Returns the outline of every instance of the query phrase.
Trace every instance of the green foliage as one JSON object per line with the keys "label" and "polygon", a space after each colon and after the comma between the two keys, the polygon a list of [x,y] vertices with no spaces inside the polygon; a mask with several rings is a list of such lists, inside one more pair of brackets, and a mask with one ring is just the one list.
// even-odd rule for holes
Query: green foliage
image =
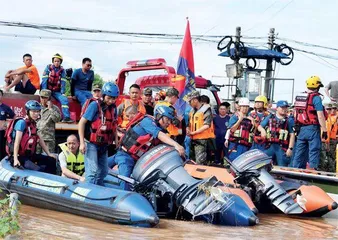
{"label": "green foliage", "polygon": [[9,195],[7,195],[6,198],[0,200],[0,238],[2,238],[6,236],[7,235],[12,234],[18,231],[20,227],[19,224],[18,219],[18,215],[17,211],[14,217],[11,213],[12,209],[9,206]]}
{"label": "green foliage", "polygon": [[[97,84],[101,86],[102,87],[104,83],[104,81],[102,77],[98,74],[94,74],[94,80],[93,85]],[[65,95],[67,96],[71,96],[70,87],[70,79],[68,79],[68,81],[66,83],[66,91]]]}

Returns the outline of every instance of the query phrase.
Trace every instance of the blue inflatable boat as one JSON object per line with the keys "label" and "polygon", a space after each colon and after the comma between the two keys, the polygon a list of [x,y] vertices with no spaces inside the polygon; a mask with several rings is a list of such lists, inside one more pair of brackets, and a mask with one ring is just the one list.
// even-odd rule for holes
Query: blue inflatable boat
{"label": "blue inflatable boat", "polygon": [[152,227],[158,224],[159,219],[151,205],[143,196],[137,193],[119,190],[76,181],[59,176],[49,174],[30,170],[22,170],[12,167],[6,158],[0,162],[0,187],[4,193],[15,192],[19,194],[19,199],[22,203],[42,208],[66,212],[96,219],[108,222],[122,224],[144,227]]}

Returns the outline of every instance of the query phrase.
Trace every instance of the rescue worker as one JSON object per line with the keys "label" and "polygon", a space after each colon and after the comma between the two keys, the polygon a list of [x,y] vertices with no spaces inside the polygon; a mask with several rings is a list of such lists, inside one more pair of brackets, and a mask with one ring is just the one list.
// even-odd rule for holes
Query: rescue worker
{"label": "rescue worker", "polygon": [[254,110],[250,111],[249,115],[252,119],[253,117],[255,127],[254,132],[253,143],[251,149],[258,149],[264,151],[266,147],[265,140],[266,139],[262,139],[258,130],[258,128],[260,124],[266,117],[270,115],[270,114],[267,110],[268,105],[268,101],[266,97],[262,95],[255,97]]}
{"label": "rescue worker", "polygon": [[117,114],[119,118],[119,127],[122,127],[120,128],[125,129],[129,122],[127,117],[125,111],[128,106],[133,105],[137,106],[140,113],[141,112],[142,114],[146,114],[146,110],[141,100],[140,99],[140,95],[141,89],[140,91],[140,86],[136,84],[132,84],[129,89],[129,93],[130,99],[124,99],[117,109]]}
{"label": "rescue worker", "polygon": [[32,64],[33,60],[31,55],[27,53],[23,55],[23,61],[25,65],[25,66],[15,70],[10,70],[6,73],[5,77],[5,81],[6,85],[4,88],[4,91],[7,92],[12,88],[15,86],[15,91],[18,91],[24,94],[29,94],[33,95],[36,91],[40,89],[40,79],[38,71],[36,67]]}
{"label": "rescue worker", "polygon": [[297,134],[297,140],[295,148],[296,149],[293,161],[293,167],[300,168],[306,168],[306,159],[304,156],[308,150],[309,167],[312,169],[317,169],[319,164],[321,147],[321,133],[320,128],[322,128],[322,137],[325,141],[328,137],[326,125],[327,114],[323,107],[321,96],[322,96],[319,92],[320,87],[324,87],[318,76],[313,76],[306,80],[306,84],[308,90],[305,95],[296,96],[295,103],[295,127]]}
{"label": "rescue worker", "polygon": [[[338,100],[338,81],[332,81],[326,86],[325,87],[325,92],[328,97],[329,97],[332,102],[337,102]],[[330,94],[329,92],[330,90]]]}
{"label": "rescue worker", "polygon": [[195,161],[199,164],[204,164],[207,160],[207,153],[208,141],[216,139],[215,138],[213,122],[213,117],[210,105],[206,104],[202,104],[200,100],[200,95],[198,91],[193,91],[187,95],[187,100],[192,108],[189,114],[189,125],[187,128],[187,134],[191,139],[191,147],[192,153],[195,157]]}
{"label": "rescue worker", "polygon": [[142,102],[145,108],[146,112],[146,114],[150,115],[152,116],[154,112],[154,109],[152,101],[152,89],[148,88],[145,88],[143,91]]}
{"label": "rescue worker", "polygon": [[[40,91],[40,102],[41,106],[42,106],[40,115],[41,117],[37,121],[37,123],[38,133],[43,140],[50,152],[54,153],[55,151],[55,131],[56,123],[58,123],[61,119],[61,113],[58,107],[53,104],[51,100],[51,91],[46,89],[44,89]],[[42,150],[40,144],[37,147],[37,153],[41,153]]]}
{"label": "rescue worker", "polygon": [[222,102],[224,103],[221,103],[218,109],[218,113],[213,120],[215,128],[214,132],[216,137],[216,147],[217,151],[215,151],[215,163],[218,164],[223,164],[223,157],[225,156],[227,157],[228,150],[224,145],[224,141],[226,132],[228,128],[229,124],[230,117],[228,113],[230,104],[226,102]]}
{"label": "rescue worker", "polygon": [[93,86],[93,88],[92,92],[93,98],[94,98],[98,99],[102,97],[101,94],[101,89],[100,85],[97,84]]}
{"label": "rescue worker", "polygon": [[3,103],[2,102],[3,92],[4,91],[0,90],[0,160],[1,160],[6,156],[6,152],[5,148],[6,144],[5,133],[7,126],[6,118],[7,119],[13,119],[15,115],[15,114],[9,106]]}
{"label": "rescue worker", "polygon": [[[240,155],[250,149],[252,145],[253,139],[254,121],[252,117],[248,116],[248,113],[250,102],[248,98],[240,98],[238,102],[239,107],[239,111],[236,111],[229,121],[229,126],[230,132],[228,148],[229,149],[228,153],[228,157],[231,162]],[[264,138],[265,136],[265,130],[260,134]]]}
{"label": "rescue worker", "polygon": [[56,53],[52,58],[52,64],[48,64],[44,70],[42,80],[41,89],[47,89],[51,91],[52,95],[61,105],[62,110],[63,118],[62,122],[67,123],[73,123],[74,121],[70,118],[69,105],[68,99],[65,95],[66,89],[66,73],[65,69],[61,66],[63,59],[60,54]]}
{"label": "rescue worker", "polygon": [[262,132],[266,130],[266,149],[263,151],[269,156],[271,156],[275,164],[279,166],[288,166],[291,161],[291,157],[293,152],[295,140],[294,127],[294,122],[293,118],[288,118],[288,109],[289,105],[287,101],[281,100],[277,102],[277,109],[275,114],[271,114],[263,119],[258,128],[259,131]]}
{"label": "rescue worker", "polygon": [[71,93],[73,97],[73,99],[77,99],[80,103],[82,107],[85,104],[86,100],[92,98],[91,89],[92,91],[92,86],[94,79],[94,71],[91,70],[92,66],[92,62],[90,58],[84,58],[82,61],[82,68],[78,69],[77,69],[72,73],[71,82]]}
{"label": "rescue worker", "polygon": [[92,99],[92,101],[87,101],[82,110],[82,116],[78,125],[79,129],[80,146],[79,149],[82,154],[85,154],[85,177],[87,182],[99,185],[103,185],[103,181],[108,172],[108,165],[107,161],[108,149],[108,145],[112,144],[113,140],[118,141],[115,137],[116,127],[116,122],[115,103],[119,93],[118,87],[113,82],[106,82],[102,88],[102,99]]}
{"label": "rescue worker", "polygon": [[328,114],[328,117],[326,121],[326,126],[328,133],[328,138],[326,139],[322,139],[322,153],[320,158],[320,162],[319,169],[321,171],[331,172],[335,172],[336,160],[336,153],[337,137],[336,137],[338,132],[337,105],[336,103],[328,103],[330,104],[325,104],[325,108]]}
{"label": "rescue worker", "polygon": [[[174,147],[178,151],[181,156],[184,156],[184,148],[172,139],[166,134],[164,132],[174,118],[174,109],[164,105],[155,106],[154,113],[154,117],[148,115],[138,114],[130,123],[124,136],[121,141],[121,146],[115,155],[113,163],[118,165],[118,170],[120,175],[130,177],[131,174],[136,161],[146,152],[152,147],[161,142]],[[129,190],[129,185],[122,181],[121,180],[120,185],[121,189]],[[113,168],[113,165],[109,166]]]}
{"label": "rescue worker", "polygon": [[84,182],[85,180],[84,176],[83,175],[85,171],[84,160],[84,156],[79,150],[79,140],[77,136],[73,134],[67,137],[67,142],[65,143],[59,144],[59,148],[60,147],[62,151],[59,155],[58,157],[60,164],[62,172],[62,176],[78,180]]}
{"label": "rescue worker", "polygon": [[[46,172],[48,173],[55,174],[56,172],[56,161],[55,157],[49,150],[44,141],[37,132],[36,122],[40,115],[41,107],[40,103],[34,100],[30,100],[25,103],[26,114],[25,118],[17,118],[11,121],[6,132],[6,138],[7,142],[6,151],[9,156],[9,160],[12,162],[14,167],[22,166],[27,169]],[[47,155],[36,154],[36,147],[39,142],[43,150]]]}
{"label": "rescue worker", "polygon": [[[185,121],[183,117],[177,116],[176,111],[175,114],[175,118],[172,122],[167,129],[169,136],[181,145],[183,146],[186,133],[185,129]],[[165,94],[166,98],[162,101],[157,101],[156,106],[162,105],[169,106],[173,107],[175,110],[175,105],[177,101],[179,98],[179,92],[176,88],[172,87],[168,88]]]}

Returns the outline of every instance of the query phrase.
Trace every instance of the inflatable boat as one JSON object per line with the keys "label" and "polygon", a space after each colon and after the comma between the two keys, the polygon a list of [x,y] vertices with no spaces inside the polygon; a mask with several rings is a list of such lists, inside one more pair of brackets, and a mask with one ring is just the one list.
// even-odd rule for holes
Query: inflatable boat
{"label": "inflatable boat", "polygon": [[[270,174],[272,166],[270,158],[262,152],[258,150],[251,150],[241,155],[232,162],[229,169],[217,167],[197,165],[198,164],[186,164],[185,168],[190,175],[197,179],[202,179],[208,177],[214,176],[225,184],[236,188],[240,187],[248,193],[260,212],[283,212],[287,214],[296,214],[305,216],[320,217],[337,208],[337,204],[327,193],[317,186],[310,185],[303,181],[299,181],[284,177],[272,178]],[[299,203],[302,209],[296,208],[299,210],[288,212],[287,206],[291,205],[290,198],[295,203]],[[288,204],[283,207],[280,204],[288,198]],[[276,201],[277,193],[279,194],[281,201]]]}
{"label": "inflatable boat", "polygon": [[96,219],[108,222],[122,224],[144,227],[152,227],[158,225],[159,219],[151,205],[144,197],[137,193],[80,182],[59,176],[49,174],[25,169],[23,170],[17,168],[13,168],[6,158],[0,162],[0,188],[4,191],[1,193],[15,192],[19,194],[19,199],[22,203],[42,208],[66,212]]}

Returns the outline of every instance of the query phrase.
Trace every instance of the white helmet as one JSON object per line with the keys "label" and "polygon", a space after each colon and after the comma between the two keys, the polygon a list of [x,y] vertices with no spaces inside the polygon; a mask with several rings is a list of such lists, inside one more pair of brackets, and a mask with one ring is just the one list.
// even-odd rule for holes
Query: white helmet
{"label": "white helmet", "polygon": [[240,98],[238,104],[240,106],[249,106],[250,104],[250,102],[248,98]]}

